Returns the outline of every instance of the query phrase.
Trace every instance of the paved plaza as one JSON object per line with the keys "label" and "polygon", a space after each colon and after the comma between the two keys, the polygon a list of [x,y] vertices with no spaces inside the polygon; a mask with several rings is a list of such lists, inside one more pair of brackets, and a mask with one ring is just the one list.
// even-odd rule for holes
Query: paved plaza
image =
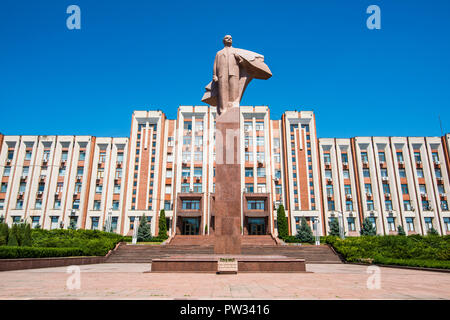
{"label": "paved plaza", "polygon": [[307,264],[307,273],[243,273],[235,275],[225,275],[190,273],[148,273],[151,264],[96,264],[80,266],[80,289],[68,289],[67,284],[73,285],[69,278],[75,274],[68,274],[65,267],[0,272],[0,299],[412,299],[450,299],[450,273],[423,271],[380,267],[374,275],[379,275],[379,286],[377,290],[373,272],[368,273],[368,266],[344,264]]}

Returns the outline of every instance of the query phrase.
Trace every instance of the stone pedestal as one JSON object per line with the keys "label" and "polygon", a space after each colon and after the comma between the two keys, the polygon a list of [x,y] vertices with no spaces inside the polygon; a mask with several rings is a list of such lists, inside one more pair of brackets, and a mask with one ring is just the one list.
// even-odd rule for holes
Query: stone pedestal
{"label": "stone pedestal", "polygon": [[241,175],[240,152],[240,114],[239,107],[235,107],[228,110],[216,118],[216,148],[215,191],[215,243],[214,250],[215,254],[241,254]]}

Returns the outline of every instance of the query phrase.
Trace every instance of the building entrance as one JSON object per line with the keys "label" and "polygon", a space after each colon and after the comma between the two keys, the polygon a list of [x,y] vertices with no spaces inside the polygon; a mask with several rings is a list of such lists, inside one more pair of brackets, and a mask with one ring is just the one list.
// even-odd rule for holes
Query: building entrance
{"label": "building entrance", "polygon": [[263,218],[248,218],[248,229],[249,235],[262,235],[266,234],[266,230],[265,219]]}
{"label": "building entrance", "polygon": [[182,235],[198,235],[199,233],[200,219],[199,217],[190,218],[192,217],[188,218],[182,218]]}

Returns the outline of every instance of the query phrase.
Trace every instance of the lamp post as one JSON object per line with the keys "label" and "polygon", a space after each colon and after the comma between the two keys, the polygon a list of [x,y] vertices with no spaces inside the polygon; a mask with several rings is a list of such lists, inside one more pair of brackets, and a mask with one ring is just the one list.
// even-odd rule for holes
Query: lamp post
{"label": "lamp post", "polygon": [[140,220],[135,217],[134,221],[133,232],[132,240],[132,244],[136,244],[137,242],[138,229]]}
{"label": "lamp post", "polygon": [[338,216],[339,230],[340,238],[343,239],[344,239],[344,227],[343,214],[344,213],[340,212],[339,211]]}
{"label": "lamp post", "polygon": [[105,231],[108,232],[112,232],[111,228],[112,226],[112,208],[109,208],[108,210],[108,214],[107,219],[105,225]]}
{"label": "lamp post", "polygon": [[319,228],[319,222],[320,222],[318,217],[315,217],[314,220],[315,237],[315,245],[320,245],[320,241]]}

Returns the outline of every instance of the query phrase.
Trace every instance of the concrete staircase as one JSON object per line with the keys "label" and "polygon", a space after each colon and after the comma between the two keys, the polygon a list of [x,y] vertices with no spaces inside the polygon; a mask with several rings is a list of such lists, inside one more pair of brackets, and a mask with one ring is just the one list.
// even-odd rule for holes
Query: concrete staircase
{"label": "concrete staircase", "polygon": [[[206,254],[214,254],[213,239],[207,239],[208,243],[196,244],[190,244],[182,239],[189,240],[188,238],[179,238],[174,242],[168,245],[139,245],[123,244],[107,258],[106,263],[151,263],[152,259],[172,256]],[[290,246],[292,245],[283,246],[269,245],[268,239],[260,240],[263,244],[255,245],[250,242],[258,240],[256,239],[243,239],[242,252],[243,255],[279,255],[305,259],[307,263],[341,263],[340,259],[328,245],[322,245],[318,246],[312,245]],[[195,238],[191,241],[201,241],[197,238]],[[197,236],[185,236],[188,237],[196,237]]]}

